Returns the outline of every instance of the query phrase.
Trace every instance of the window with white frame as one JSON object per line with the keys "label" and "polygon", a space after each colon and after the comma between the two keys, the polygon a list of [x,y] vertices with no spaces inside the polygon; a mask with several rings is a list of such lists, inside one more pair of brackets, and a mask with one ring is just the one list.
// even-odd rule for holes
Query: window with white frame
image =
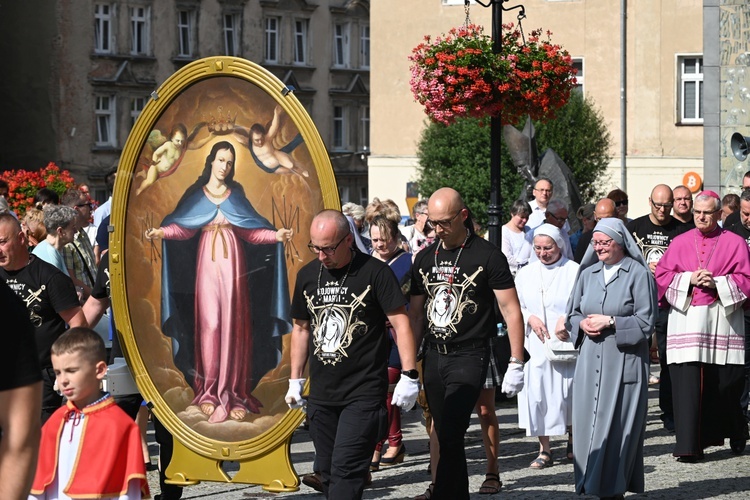
{"label": "window with white frame", "polygon": [[350,23],[334,23],[333,38],[333,67],[348,67],[350,60]]}
{"label": "window with white frame", "polygon": [[179,37],[178,56],[186,58],[194,57],[196,54],[196,35],[195,31],[197,22],[197,11],[194,9],[182,9],[178,11],[178,35]]}
{"label": "window with white frame", "polygon": [[276,63],[279,61],[280,43],[280,18],[271,16],[272,17],[266,17],[265,22],[264,60],[268,63]]}
{"label": "window with white frame", "polygon": [[137,6],[135,7],[130,7],[131,33],[131,54],[138,55],[150,55],[150,16],[151,18],[150,6]]}
{"label": "window with white frame", "polygon": [[146,101],[146,97],[136,97],[131,99],[130,114],[130,124],[131,128],[132,128],[143,110],[145,106]]}
{"label": "window with white frame", "polygon": [[101,147],[116,147],[116,130],[115,95],[100,95],[95,97],[95,112],[97,133],[96,138],[96,146]]}
{"label": "window with white frame", "polygon": [[309,19],[294,19],[294,64],[303,65],[308,63],[308,43]]}
{"label": "window with white frame", "polygon": [[679,97],[679,122],[686,124],[703,124],[703,112],[702,108],[703,94],[703,60],[702,55],[678,56],[679,87],[678,91]]}
{"label": "window with white frame", "polygon": [[369,151],[370,125],[370,109],[369,104],[361,107],[359,112],[360,116],[359,137],[359,151]]}
{"label": "window with white frame", "polygon": [[349,202],[349,186],[345,186],[339,185],[338,188],[339,194],[339,198],[342,204]]}
{"label": "window with white frame", "polygon": [[225,55],[232,56],[240,56],[241,36],[241,19],[239,13],[225,13],[223,17],[223,23],[224,43]]}
{"label": "window with white frame", "polygon": [[360,59],[359,63],[361,68],[370,68],[370,26],[366,24],[360,26]]}
{"label": "window with white frame", "polygon": [[95,29],[94,52],[104,54],[112,53],[114,44],[112,31],[113,23],[113,13],[112,6],[108,3],[94,3],[94,19]]}
{"label": "window with white frame", "polygon": [[333,106],[333,124],[332,149],[337,150],[343,150],[348,148],[348,110],[345,106],[339,105]]}
{"label": "window with white frame", "polygon": [[574,90],[579,92],[583,95],[585,95],[584,90],[584,62],[583,58],[572,58],[572,65],[577,71],[575,76],[576,80],[576,86]]}

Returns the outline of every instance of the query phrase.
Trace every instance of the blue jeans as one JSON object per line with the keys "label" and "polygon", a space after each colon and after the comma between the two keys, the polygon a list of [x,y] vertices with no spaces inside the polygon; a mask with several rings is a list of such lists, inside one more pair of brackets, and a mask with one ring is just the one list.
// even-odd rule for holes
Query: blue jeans
{"label": "blue jeans", "polygon": [[324,493],[329,500],[361,500],[374,446],[387,435],[387,415],[384,398],[376,400],[357,401],[341,406],[308,404],[308,417],[311,437],[315,447],[317,465],[322,478]]}
{"label": "blue jeans", "polygon": [[433,419],[440,447],[440,454],[436,474],[436,480],[432,496],[433,500],[460,500],[469,498],[469,486],[464,439],[476,403],[481,389],[485,381],[489,357],[489,347],[479,347],[443,354],[428,348],[424,360],[424,381],[427,400]]}

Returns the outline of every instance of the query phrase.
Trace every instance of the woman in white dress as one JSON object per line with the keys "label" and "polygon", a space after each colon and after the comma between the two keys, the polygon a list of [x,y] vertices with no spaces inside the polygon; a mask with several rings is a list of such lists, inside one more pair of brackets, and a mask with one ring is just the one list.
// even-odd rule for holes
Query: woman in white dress
{"label": "woman in white dress", "polygon": [[502,236],[501,250],[508,261],[509,267],[513,276],[515,276],[518,270],[528,263],[532,253],[531,235],[531,231],[526,225],[531,212],[531,208],[529,204],[522,200],[517,200],[510,206],[511,219],[501,228]]}
{"label": "woman in white dress", "polygon": [[[537,436],[539,441],[539,456],[531,462],[530,467],[540,469],[553,465],[550,444],[550,436],[562,435],[569,431],[572,423],[572,399],[571,390],[576,361],[550,361],[547,356],[545,342],[563,341],[568,348],[572,348],[570,337],[564,326],[566,305],[574,286],[579,265],[562,255],[562,235],[557,227],[544,223],[534,231],[533,249],[539,259],[520,270],[516,277],[516,286],[526,327],[525,347],[529,352],[531,357],[524,367],[524,388],[518,395],[519,427],[526,429],[527,436]],[[572,460],[572,443],[569,435],[567,458]]]}

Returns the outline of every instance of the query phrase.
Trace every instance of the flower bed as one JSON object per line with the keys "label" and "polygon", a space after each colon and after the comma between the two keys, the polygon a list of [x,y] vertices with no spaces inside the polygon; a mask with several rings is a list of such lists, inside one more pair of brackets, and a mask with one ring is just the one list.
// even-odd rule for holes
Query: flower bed
{"label": "flower bed", "polygon": [[576,84],[575,75],[568,52],[550,41],[551,32],[546,32],[546,39],[542,39],[542,30],[532,31],[525,43],[520,29],[511,24],[503,25],[500,53],[494,53],[492,37],[483,33],[482,26],[471,24],[453,29],[433,41],[430,36],[412,50],[410,84],[415,100],[424,105],[426,114],[434,121],[450,125],[458,117],[469,116],[479,118],[500,116],[503,123],[516,123],[529,114],[533,120],[543,120],[553,117],[556,110],[565,104]]}

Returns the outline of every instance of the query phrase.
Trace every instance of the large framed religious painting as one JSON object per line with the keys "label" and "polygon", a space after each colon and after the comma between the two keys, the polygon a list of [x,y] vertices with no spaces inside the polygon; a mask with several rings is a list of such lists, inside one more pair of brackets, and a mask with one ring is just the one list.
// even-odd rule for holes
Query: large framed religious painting
{"label": "large framed religious painting", "polygon": [[[264,68],[240,58],[218,57],[195,61],[173,75],[154,93],[131,132],[120,161],[113,200],[110,268],[115,322],[122,339],[126,357],[140,391],[175,439],[175,456],[166,476],[180,484],[209,480],[258,483],[277,491],[297,488],[298,481],[289,461],[289,438],[304,416],[300,411],[290,411],[284,401],[290,372],[289,337],[292,327],[288,309],[297,271],[314,257],[307,249],[311,219],[322,208],[340,208],[332,167],[319,134],[294,92]],[[226,462],[239,462],[239,471],[232,478],[225,471]]]}

